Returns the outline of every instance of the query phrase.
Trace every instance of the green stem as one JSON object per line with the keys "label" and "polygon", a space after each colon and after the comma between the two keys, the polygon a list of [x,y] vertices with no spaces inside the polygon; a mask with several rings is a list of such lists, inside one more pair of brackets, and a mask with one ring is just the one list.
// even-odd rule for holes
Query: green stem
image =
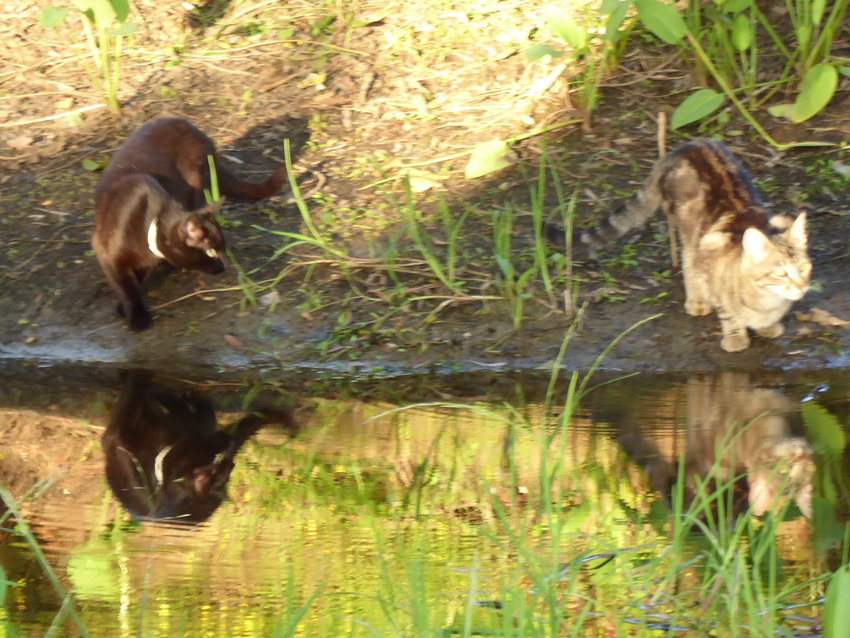
{"label": "green stem", "polygon": [[830,146],[834,144],[818,142],[801,142],[789,144],[780,144],[765,131],[743,104],[735,95],[733,90],[719,72],[703,50],[695,37],[687,30],[686,35],[696,55],[705,66],[719,86],[751,126],[761,135],[763,139],[780,151],[802,146]]}
{"label": "green stem", "polygon": [[806,70],[812,67],[818,59],[819,55],[826,57],[829,51],[829,44],[834,40],[835,32],[843,18],[848,6],[848,0],[838,0],[833,7],[815,45],[811,48],[810,53],[806,61]]}

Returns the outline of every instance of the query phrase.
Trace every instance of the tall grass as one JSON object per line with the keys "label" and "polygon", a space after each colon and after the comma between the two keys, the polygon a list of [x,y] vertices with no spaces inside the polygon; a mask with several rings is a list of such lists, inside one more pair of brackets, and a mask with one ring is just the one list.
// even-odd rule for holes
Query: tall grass
{"label": "tall grass", "polygon": [[[33,555],[44,576],[51,585],[61,602],[61,606],[45,635],[54,635],[69,617],[83,637],[89,636],[87,628],[77,611],[72,592],[66,592],[50,563],[48,561],[39,543],[21,512],[17,501],[4,485],[0,482],[0,500],[6,506],[7,511],[0,519],[0,526],[12,515],[15,522],[14,533],[22,538]],[[5,601],[6,588],[9,584],[4,575],[0,573],[0,588],[3,592],[1,598]],[[0,604],[0,613],[8,615],[7,608],[4,604]]]}
{"label": "tall grass", "polygon": [[[732,513],[732,480],[722,480],[735,441],[721,440],[716,464],[699,483],[692,499],[679,487],[663,498],[615,479],[608,468],[621,455],[615,442],[600,436],[592,446],[582,438],[582,403],[597,382],[595,369],[558,381],[560,366],[568,350],[569,336],[553,364],[554,371],[542,405],[440,402],[383,409],[380,405],[327,401],[312,406],[320,426],[308,437],[274,445],[248,444],[231,486],[235,506],[191,543],[191,553],[201,555],[186,571],[207,581],[208,593],[187,594],[185,581],[144,582],[142,596],[129,586],[123,590],[133,614],[141,613],[139,636],[155,628],[186,636],[216,626],[237,635],[292,636],[306,633],[360,636],[423,636],[435,634],[505,636],[649,636],[689,631],[697,635],[764,637],[794,633],[794,616],[815,618],[830,574],[815,561],[790,573],[784,562],[783,525],[790,503],[759,519]],[[131,534],[110,550],[130,576],[136,564],[154,575],[167,569],[150,567],[161,554],[135,562]],[[224,582],[204,557],[207,550],[212,557],[238,557],[242,580]],[[38,545],[7,491],[0,491],[30,547]],[[837,439],[826,414],[805,417],[835,446]],[[218,595],[235,586],[246,605],[217,609]],[[258,559],[250,552],[260,550],[263,576],[245,578],[242,566]],[[846,578],[841,570],[830,587],[834,599],[845,596]],[[77,614],[74,598],[57,588],[63,607],[61,614]],[[478,521],[465,522],[455,514],[461,504],[478,511]],[[396,459],[375,445],[394,436],[399,448]],[[412,462],[408,480],[400,482],[395,469],[404,458]],[[365,458],[356,436],[360,436],[383,464]],[[98,618],[87,608],[77,618],[83,627]],[[203,617],[192,616],[192,604],[208,606]],[[325,443],[346,453],[337,457],[322,450]],[[45,573],[52,569],[41,552],[35,554]],[[173,601],[174,607],[163,616],[161,601]],[[678,486],[684,484],[685,465],[680,461]],[[0,576],[0,622],[5,587]],[[180,551],[166,535],[168,552]],[[180,619],[179,600],[190,610]],[[333,427],[346,435],[336,441]],[[329,529],[339,533],[322,542]],[[846,544],[839,561],[847,564]],[[844,543],[850,531],[842,522]],[[142,613],[137,601],[148,601]]]}

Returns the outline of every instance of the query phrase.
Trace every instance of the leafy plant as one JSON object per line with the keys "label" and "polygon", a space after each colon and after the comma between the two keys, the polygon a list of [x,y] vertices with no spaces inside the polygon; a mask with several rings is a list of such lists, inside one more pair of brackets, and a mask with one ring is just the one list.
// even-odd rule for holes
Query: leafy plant
{"label": "leafy plant", "polygon": [[[663,41],[693,52],[697,66],[705,71],[721,89],[701,88],[679,105],[671,119],[671,127],[675,129],[708,117],[729,99],[761,136],[773,146],[782,149],[816,143],[779,144],[759,125],[737,93],[750,96],[758,86],[756,76],[758,57],[756,23],[765,30],[787,62],[785,73],[768,84],[777,87],[792,81],[800,82],[796,100],[791,104],[777,105],[767,110],[773,115],[785,117],[795,122],[802,122],[816,114],[828,104],[836,90],[838,72],[829,60],[829,53],[837,28],[846,11],[848,0],[840,0],[832,6],[828,17],[824,23],[825,2],[818,0],[797,0],[794,5],[787,1],[799,47],[791,53],[753,0],[734,0],[722,2],[703,10],[698,2],[692,4],[686,21],[674,6],[658,0],[634,0],[638,18],[650,32]],[[705,15],[712,23],[710,28],[705,28],[701,21]],[[796,69],[796,79],[790,77],[790,69]],[[708,44],[702,44],[705,35]]]}
{"label": "leafy plant", "polygon": [[[75,0],[74,5],[82,13],[81,21],[91,55],[95,62],[97,73],[86,67],[94,85],[100,84],[110,109],[116,114],[121,111],[117,96],[123,36],[134,34],[138,26],[133,22],[127,22],[130,10],[129,0]],[[70,10],[50,6],[42,9],[40,23],[43,28],[52,29],[64,22]],[[117,22],[117,28],[113,28]]]}
{"label": "leafy plant", "polygon": [[[579,25],[567,12],[555,7],[548,7],[544,13],[552,34],[570,47],[572,65],[577,70],[571,81],[576,88],[579,102],[585,113],[585,126],[589,128],[589,118],[598,103],[599,88],[607,70],[616,64],[622,49],[615,45],[620,41],[625,42],[624,34],[619,29],[625,17],[629,4],[618,0],[604,0],[599,11],[600,19],[592,26],[592,30],[601,34],[599,38],[590,38],[590,29]],[[547,58],[559,59],[565,55],[565,51],[541,43],[534,45],[525,51],[527,61],[534,62]],[[567,65],[562,65],[559,72],[564,70]]]}
{"label": "leafy plant", "polygon": [[409,178],[405,176],[405,204],[399,207],[399,211],[405,222],[405,231],[437,279],[447,288],[455,293],[462,294],[461,288],[456,280],[457,244],[458,235],[469,213],[468,209],[456,222],[452,222],[446,201],[441,202],[440,207],[441,218],[448,233],[448,253],[446,259],[445,266],[438,257],[435,247],[428,234],[422,227],[417,218],[418,213],[413,203],[413,197]]}
{"label": "leafy plant", "polygon": [[845,566],[833,574],[827,589],[824,605],[823,634],[824,638],[838,638],[845,635],[848,627],[850,627],[850,566]]}
{"label": "leafy plant", "polygon": [[519,274],[511,259],[512,232],[514,215],[511,206],[507,205],[503,210],[497,209],[493,211],[494,258],[499,268],[500,274],[497,278],[501,294],[508,300],[511,309],[512,322],[515,329],[519,328],[522,324],[524,301],[530,296],[526,291],[527,285],[538,269],[536,265]]}

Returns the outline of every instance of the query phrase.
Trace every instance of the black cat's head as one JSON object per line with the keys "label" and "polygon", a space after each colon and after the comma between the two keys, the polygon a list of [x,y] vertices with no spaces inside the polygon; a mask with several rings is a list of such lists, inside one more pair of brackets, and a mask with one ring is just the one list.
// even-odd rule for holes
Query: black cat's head
{"label": "black cat's head", "polygon": [[180,439],[169,445],[162,446],[162,440],[152,449],[146,446],[154,440],[134,441],[121,441],[122,445],[112,440],[105,441],[106,475],[112,491],[128,512],[137,518],[166,519],[183,525],[206,521],[226,498],[226,485],[234,466],[233,459],[236,449],[231,438],[222,432],[215,432],[203,437]]}
{"label": "black cat's head", "polygon": [[191,212],[182,223],[178,233],[184,245],[191,250],[182,251],[182,262],[180,266],[188,270],[195,270],[211,274],[219,274],[224,270],[225,242],[222,232],[216,219],[216,214],[222,204],[221,200],[200,210]]}

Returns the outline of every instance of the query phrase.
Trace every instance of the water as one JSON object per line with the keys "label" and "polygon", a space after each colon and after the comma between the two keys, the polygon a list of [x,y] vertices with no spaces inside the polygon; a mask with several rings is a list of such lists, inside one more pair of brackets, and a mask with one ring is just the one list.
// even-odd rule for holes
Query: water
{"label": "water", "polygon": [[[639,635],[636,623],[681,631],[693,628],[694,601],[707,607],[726,590],[704,582],[708,539],[734,529],[734,513],[749,518],[748,505],[764,516],[788,501],[775,541],[780,582],[807,586],[781,598],[783,609],[794,603],[806,606],[781,613],[801,634],[812,633],[825,583],[815,580],[841,563],[850,481],[844,446],[850,401],[845,376],[752,378],[734,373],[676,378],[641,375],[590,390],[564,427],[560,417],[569,393],[569,379],[562,380],[546,405],[547,378],[466,375],[462,378],[397,379],[368,384],[303,383],[246,386],[211,373],[207,378],[173,379],[106,368],[17,367],[0,373],[0,475],[65,592],[73,590],[80,624],[92,636],[242,636],[307,634],[326,635],[421,635],[426,630],[492,633],[527,615],[534,627],[526,635],[569,635],[545,614],[540,598],[550,587],[562,612],[576,619],[588,599],[613,601],[609,608],[597,602],[586,621],[598,633],[615,626],[617,635]],[[12,586],[6,592],[7,635],[44,635],[54,622],[59,636],[81,633],[74,618],[56,619],[63,604],[31,548],[6,519],[0,532],[0,561]],[[671,507],[706,500],[682,554],[695,562],[676,567],[676,591],[640,591],[660,581],[640,571],[672,547]]]}

